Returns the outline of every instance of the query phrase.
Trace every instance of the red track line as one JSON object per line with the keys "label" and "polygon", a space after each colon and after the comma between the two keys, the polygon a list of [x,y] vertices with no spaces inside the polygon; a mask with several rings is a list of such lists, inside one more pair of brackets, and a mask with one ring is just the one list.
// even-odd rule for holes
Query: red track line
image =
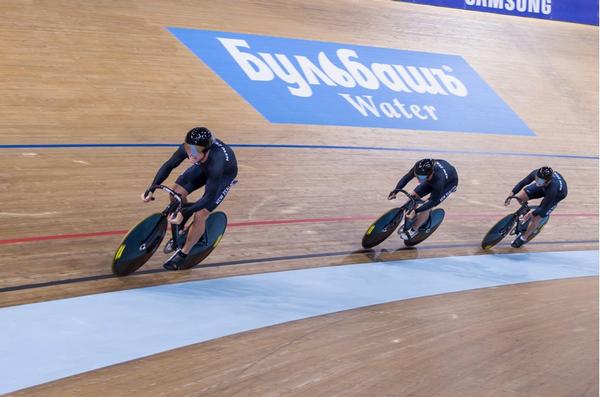
{"label": "red track line", "polygon": [[117,231],[94,232],[90,233],[72,234],[53,235],[28,237],[12,239],[0,240],[0,245],[7,244],[34,242],[50,240],[80,238],[93,237],[114,235],[127,233],[127,230],[115,230]]}
{"label": "red track line", "polygon": [[[228,227],[256,226],[265,225],[288,224],[313,223],[338,222],[350,221],[367,219],[372,220],[374,216],[361,216],[359,217],[322,218],[302,219],[278,220],[252,221],[232,223],[228,223]],[[43,241],[50,240],[65,239],[82,238],[115,235],[122,235],[128,232],[126,230],[117,230],[113,231],[95,232],[88,233],[39,236],[0,240],[0,245]]]}
{"label": "red track line", "polygon": [[[344,222],[362,220],[375,220],[377,215],[370,216],[343,217],[325,218],[315,218],[299,219],[277,220],[250,221],[229,223],[227,227],[236,227],[255,226],[289,224],[316,223],[337,222]],[[0,240],[0,245],[4,245],[52,240],[67,239],[84,238],[115,235],[124,235],[128,230],[116,230],[114,231],[95,232],[87,233],[38,236],[17,238]],[[446,215],[450,219],[472,218],[484,218],[499,217],[503,214],[494,213],[466,214],[455,213]],[[568,217],[598,217],[598,213],[573,213],[569,214],[554,214],[551,216]]]}
{"label": "red track line", "polygon": [[[498,213],[446,213],[445,217],[453,219],[470,218],[488,218],[497,217],[499,218],[505,215],[509,215],[508,211],[506,214]],[[550,217],[597,217],[600,215],[597,213],[553,213]]]}

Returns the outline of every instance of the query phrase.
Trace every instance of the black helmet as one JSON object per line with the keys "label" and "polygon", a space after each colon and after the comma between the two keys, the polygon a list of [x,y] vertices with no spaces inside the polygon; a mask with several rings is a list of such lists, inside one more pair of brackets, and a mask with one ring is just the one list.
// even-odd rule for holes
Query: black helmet
{"label": "black helmet", "polygon": [[191,145],[202,148],[201,151],[206,151],[212,144],[214,140],[211,131],[204,127],[197,127],[192,129],[186,134],[185,141],[186,144]]}
{"label": "black helmet", "polygon": [[414,172],[415,176],[428,176],[432,174],[433,172],[435,161],[434,159],[424,159],[417,161],[414,166]]}
{"label": "black helmet", "polygon": [[552,168],[548,166],[544,166],[540,168],[539,168],[536,173],[536,177],[543,180],[548,181],[552,178],[554,172]]}

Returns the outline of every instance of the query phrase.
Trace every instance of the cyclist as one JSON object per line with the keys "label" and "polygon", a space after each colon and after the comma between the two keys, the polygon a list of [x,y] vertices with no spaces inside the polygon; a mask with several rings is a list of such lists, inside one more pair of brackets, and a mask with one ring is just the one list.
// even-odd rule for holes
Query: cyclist
{"label": "cyclist", "polygon": [[406,186],[413,178],[417,178],[419,184],[410,195],[418,199],[430,194],[429,199],[421,206],[410,211],[406,216],[410,219],[416,219],[410,228],[404,231],[402,227],[398,231],[401,238],[405,240],[409,240],[417,234],[419,228],[429,219],[430,211],[442,202],[451,194],[456,191],[458,184],[458,175],[456,169],[447,161],[440,159],[423,159],[416,162],[406,175],[402,177],[393,191],[389,194],[388,199],[395,199],[398,192]]}
{"label": "cyclist", "polygon": [[[180,194],[186,203],[188,195],[201,187],[205,186],[204,194],[197,202],[185,205],[180,212],[171,215],[168,220],[170,224],[179,224],[193,216],[193,222],[189,228],[188,234],[184,246],[173,254],[163,266],[169,270],[178,270],[194,245],[200,240],[205,230],[205,222],[209,215],[223,200],[236,180],[237,172],[237,162],[233,150],[227,145],[214,137],[210,130],[204,127],[197,127],[190,130],[186,135],[185,140],[172,155],[160,168],[150,186],[161,184],[170,175],[171,171],[177,167],[187,158],[192,162],[191,166],[177,178],[173,190]],[[142,195],[142,201],[147,202],[153,198],[153,191],[150,187]]]}
{"label": "cyclist", "polygon": [[530,235],[539,225],[542,219],[548,216],[556,208],[557,204],[565,198],[568,194],[567,183],[561,175],[548,166],[544,166],[534,170],[522,180],[512,189],[512,194],[505,201],[505,205],[508,206],[513,195],[519,197],[521,200],[528,201],[532,199],[543,198],[539,207],[528,213],[522,218],[524,222],[530,221],[526,231],[517,235],[511,244],[512,247],[517,248],[521,247],[528,239]]}

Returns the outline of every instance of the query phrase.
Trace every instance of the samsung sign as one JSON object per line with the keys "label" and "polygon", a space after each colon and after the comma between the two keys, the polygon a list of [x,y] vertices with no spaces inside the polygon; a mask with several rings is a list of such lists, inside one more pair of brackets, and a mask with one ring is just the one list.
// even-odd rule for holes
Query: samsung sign
{"label": "samsung sign", "polygon": [[598,25],[599,20],[598,15],[598,0],[400,0],[407,2],[479,11],[552,20],[571,22],[594,25]]}
{"label": "samsung sign", "polygon": [[465,0],[465,5],[472,6],[496,9],[501,10],[503,9],[509,11],[517,11],[523,13],[527,12],[548,15],[550,15],[552,10],[552,0]]}
{"label": "samsung sign", "polygon": [[351,45],[344,44],[212,31],[170,28],[172,33],[270,122],[283,123],[396,128],[401,129],[451,131],[521,135],[535,135],[460,56]]}

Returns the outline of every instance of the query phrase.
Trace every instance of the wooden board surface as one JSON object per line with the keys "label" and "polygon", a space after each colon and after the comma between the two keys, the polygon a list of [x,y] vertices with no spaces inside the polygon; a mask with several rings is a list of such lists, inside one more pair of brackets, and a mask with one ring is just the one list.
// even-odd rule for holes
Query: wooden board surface
{"label": "wooden board surface", "polygon": [[[221,207],[232,224],[219,247],[205,263],[210,266],[179,273],[152,272],[122,279],[110,277],[110,260],[124,232],[148,213],[161,209],[165,201],[142,205],[139,196],[173,148],[0,148],[0,307],[165,283],[309,267],[395,259],[484,254],[478,246],[484,234],[507,210],[501,205],[512,186],[532,169],[547,163],[563,174],[569,184],[569,197],[558,208],[542,234],[522,252],[598,249],[598,27],[478,13],[386,1],[184,1],[146,0],[81,2],[72,0],[50,1],[4,0],[0,5],[0,144],[179,143],[190,126],[207,125],[226,143],[371,146],[451,151],[442,157],[455,164],[460,173],[459,191],[443,204],[448,217],[435,235],[416,249],[404,250],[396,235],[374,252],[360,252],[360,238],[373,219],[392,206],[385,198],[402,174],[426,152],[405,152],[305,149],[238,148],[239,181]],[[461,55],[537,135],[529,137],[270,123],[165,30],[170,26],[218,30]],[[158,271],[165,256],[157,255],[142,270]],[[497,154],[501,152],[552,155],[535,157]],[[496,354],[497,366],[510,365]],[[128,389],[142,386],[132,377]],[[500,247],[495,252],[513,252],[510,248]],[[586,338],[585,347],[598,351]],[[261,226],[252,222],[278,221]],[[540,321],[551,321],[542,311]],[[562,335],[551,333],[549,338],[561,339]],[[356,327],[366,326],[357,318]]]}

